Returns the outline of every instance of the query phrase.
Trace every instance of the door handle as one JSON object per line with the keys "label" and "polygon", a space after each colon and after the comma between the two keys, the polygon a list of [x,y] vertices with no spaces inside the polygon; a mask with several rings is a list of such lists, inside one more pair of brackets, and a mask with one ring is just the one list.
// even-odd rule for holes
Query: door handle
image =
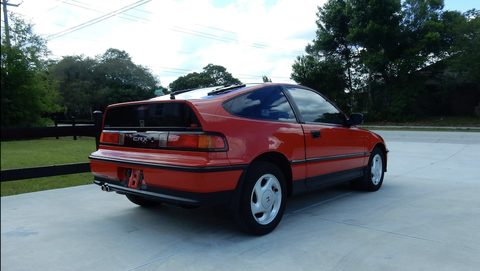
{"label": "door handle", "polygon": [[321,138],[321,134],[320,131],[311,131],[311,134],[312,138]]}

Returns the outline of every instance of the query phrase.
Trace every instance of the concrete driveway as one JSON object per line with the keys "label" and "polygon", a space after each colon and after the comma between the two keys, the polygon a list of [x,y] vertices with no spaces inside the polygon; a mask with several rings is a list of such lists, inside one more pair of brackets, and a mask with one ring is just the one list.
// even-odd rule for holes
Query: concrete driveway
{"label": "concrete driveway", "polygon": [[98,186],[91,185],[11,196],[1,198],[1,270],[243,270],[471,270],[480,271],[480,133],[468,132],[430,132],[378,131],[385,139],[390,150],[388,171],[382,189],[373,193],[353,191],[346,185],[336,187],[289,199],[285,216],[275,231],[263,237],[252,237],[239,232],[228,219],[217,218],[209,207],[189,210],[166,205],[151,209],[143,209],[132,204],[123,196],[102,192]]}

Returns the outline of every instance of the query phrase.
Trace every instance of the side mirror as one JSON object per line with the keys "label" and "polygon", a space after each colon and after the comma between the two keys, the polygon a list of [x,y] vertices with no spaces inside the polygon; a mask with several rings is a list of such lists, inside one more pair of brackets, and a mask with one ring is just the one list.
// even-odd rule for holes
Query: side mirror
{"label": "side mirror", "polygon": [[359,113],[354,113],[349,116],[348,124],[351,126],[361,124],[365,121],[364,120],[363,114]]}

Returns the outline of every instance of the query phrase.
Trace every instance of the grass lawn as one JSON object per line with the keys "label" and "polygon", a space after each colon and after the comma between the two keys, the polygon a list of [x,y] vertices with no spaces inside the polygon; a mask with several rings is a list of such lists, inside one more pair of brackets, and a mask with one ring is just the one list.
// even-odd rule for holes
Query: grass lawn
{"label": "grass lawn", "polygon": [[[71,137],[60,137],[58,140],[54,138],[47,138],[31,140],[11,141],[1,142],[1,170],[31,167],[66,164],[84,162],[88,162],[88,155],[96,150],[95,143],[95,139],[90,137],[79,137],[76,141]],[[37,191],[88,184],[92,183],[93,177],[92,173],[82,173],[80,174],[74,174],[50,177],[23,180],[4,182],[1,183],[1,196],[5,196]]]}

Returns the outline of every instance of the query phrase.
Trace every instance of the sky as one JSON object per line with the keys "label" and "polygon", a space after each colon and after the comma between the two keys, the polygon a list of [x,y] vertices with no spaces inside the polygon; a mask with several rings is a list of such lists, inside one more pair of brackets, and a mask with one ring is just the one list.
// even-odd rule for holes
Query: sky
{"label": "sky", "polygon": [[[151,72],[159,78],[162,86],[166,87],[180,76],[193,72],[200,72],[207,64],[221,65],[235,77],[246,83],[262,82],[262,76],[267,76],[274,82],[294,83],[290,78],[292,65],[297,57],[305,53],[305,48],[315,37],[318,6],[323,6],[326,0],[104,0],[8,0],[10,4],[21,4],[17,7],[8,6],[8,10],[22,15],[24,19],[34,25],[34,32],[47,39],[47,45],[52,54],[49,58],[60,59],[64,56],[81,55],[92,57],[103,54],[107,49],[112,48],[126,51],[131,57],[134,63],[149,68]],[[445,0],[445,10],[457,10],[463,12],[473,8],[480,9],[480,0]]]}

